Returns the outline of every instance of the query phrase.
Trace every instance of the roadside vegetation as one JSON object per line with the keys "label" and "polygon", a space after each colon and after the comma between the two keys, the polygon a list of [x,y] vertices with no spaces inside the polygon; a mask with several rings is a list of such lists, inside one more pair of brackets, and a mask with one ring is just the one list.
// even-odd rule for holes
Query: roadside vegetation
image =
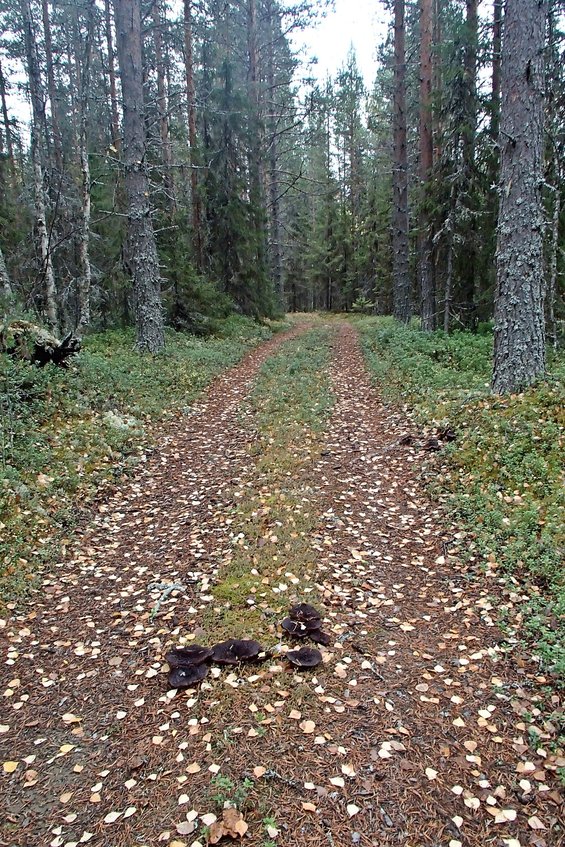
{"label": "roadside vegetation", "polygon": [[548,380],[520,394],[502,397],[491,395],[489,385],[492,356],[492,334],[488,325],[478,334],[455,332],[449,336],[440,331],[426,334],[413,326],[402,327],[389,318],[356,318],[368,363],[383,397],[405,404],[419,428],[452,427],[457,438],[430,459],[427,475],[431,493],[443,502],[448,515],[465,533],[460,552],[516,580],[516,605],[510,623],[519,624],[521,636],[531,642],[545,665],[561,676],[565,671],[565,576],[563,565],[565,515],[564,510],[563,472],[565,408],[565,355],[551,355]]}
{"label": "roadside vegetation", "polygon": [[217,374],[239,360],[247,350],[269,337],[285,324],[262,324],[233,315],[219,324],[215,335],[202,339],[167,329],[165,352],[156,357],[140,356],[134,347],[134,329],[109,331],[88,336],[80,355],[67,370],[50,365],[40,368],[0,354],[0,604],[25,593],[39,565],[56,561],[72,539],[72,531],[85,504],[92,500],[105,484],[115,481],[142,461],[157,428],[182,413]]}

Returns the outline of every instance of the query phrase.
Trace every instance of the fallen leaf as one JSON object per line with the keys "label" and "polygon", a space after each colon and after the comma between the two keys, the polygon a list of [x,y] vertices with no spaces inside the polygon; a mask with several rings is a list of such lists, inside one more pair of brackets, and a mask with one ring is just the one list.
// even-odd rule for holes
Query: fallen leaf
{"label": "fallen leaf", "polygon": [[197,826],[194,821],[184,821],[176,825],[176,830],[178,834],[183,835],[190,835],[196,830]]}
{"label": "fallen leaf", "polygon": [[5,761],[3,764],[3,769],[5,773],[13,773],[17,768],[19,763],[16,761]]}
{"label": "fallen leaf", "polygon": [[548,829],[537,816],[533,816],[528,819],[528,823],[530,827],[534,830],[543,830]]}
{"label": "fallen leaf", "polygon": [[517,812],[512,809],[498,809],[491,807],[487,807],[488,812],[493,815],[495,823],[504,823],[511,822],[515,820],[517,816]]}
{"label": "fallen leaf", "polygon": [[195,774],[201,771],[201,767],[198,763],[194,762],[186,767],[186,772],[190,774]]}

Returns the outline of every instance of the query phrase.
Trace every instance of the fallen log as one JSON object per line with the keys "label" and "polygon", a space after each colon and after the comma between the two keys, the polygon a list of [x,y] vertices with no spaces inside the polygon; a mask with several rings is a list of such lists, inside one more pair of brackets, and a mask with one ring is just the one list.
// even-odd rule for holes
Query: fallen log
{"label": "fallen log", "polygon": [[78,353],[81,348],[81,341],[72,331],[66,334],[63,339],[58,339],[43,328],[25,320],[14,320],[0,327],[0,351],[22,360],[27,361],[41,367],[49,363],[62,367],[68,367],[69,359]]}

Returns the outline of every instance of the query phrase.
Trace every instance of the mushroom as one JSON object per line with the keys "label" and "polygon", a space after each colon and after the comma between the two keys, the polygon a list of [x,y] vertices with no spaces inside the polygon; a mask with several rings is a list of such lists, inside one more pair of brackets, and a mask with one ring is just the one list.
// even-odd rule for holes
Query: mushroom
{"label": "mushroom", "polygon": [[297,650],[286,653],[285,658],[295,666],[305,668],[313,668],[320,664],[322,660],[322,655],[320,651],[314,648],[308,648],[304,647]]}
{"label": "mushroom", "polygon": [[320,630],[316,630],[309,633],[309,637],[316,643],[324,646],[328,646],[331,641],[331,637],[326,633]]}
{"label": "mushroom", "polygon": [[211,659],[213,654],[213,649],[196,644],[185,647],[177,647],[172,649],[166,654],[165,658],[171,669],[182,667],[189,665],[199,665]]}
{"label": "mushroom", "polygon": [[242,661],[249,661],[256,660],[263,649],[261,645],[256,641],[252,640],[246,640],[230,639],[214,646],[212,660],[219,664],[236,664]]}
{"label": "mushroom", "polygon": [[184,688],[193,687],[204,679],[208,672],[208,668],[205,664],[191,665],[188,664],[181,667],[177,667],[172,669],[169,674],[168,680],[170,688]]}
{"label": "mushroom", "polygon": [[309,631],[303,623],[291,619],[288,617],[281,622],[281,628],[290,635],[299,638],[303,638],[308,635]]}
{"label": "mushroom", "polygon": [[[291,607],[289,614],[289,616],[292,620],[307,624],[315,621],[319,623],[321,620],[321,615],[314,607],[306,603],[300,603]],[[315,629],[319,627],[311,627]]]}

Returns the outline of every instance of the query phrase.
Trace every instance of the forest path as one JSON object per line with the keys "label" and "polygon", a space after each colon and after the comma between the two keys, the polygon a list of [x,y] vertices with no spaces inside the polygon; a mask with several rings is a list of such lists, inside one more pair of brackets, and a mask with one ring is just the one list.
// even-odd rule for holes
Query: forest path
{"label": "forest path", "polygon": [[[238,802],[250,827],[242,843],[344,847],[351,844],[411,847],[474,845],[555,847],[564,841],[555,769],[565,763],[553,749],[556,727],[540,716],[536,743],[520,718],[551,698],[535,669],[507,654],[494,621],[498,582],[471,580],[466,567],[448,554],[446,528],[418,482],[422,454],[398,443],[404,424],[400,414],[384,406],[370,383],[354,329],[345,322],[331,322],[332,354],[321,379],[327,379],[335,402],[322,430],[294,420],[287,466],[280,470],[268,466],[276,434],[258,429],[260,409],[248,401],[261,365],[307,344],[309,324],[301,321],[291,334],[273,339],[217,380],[178,432],[169,434],[141,474],[118,489],[77,542],[74,556],[49,574],[29,611],[5,622],[4,706],[1,721],[3,803],[7,806],[0,843],[12,847],[68,847],[82,843],[105,847],[206,844],[207,813],[220,816],[223,801]],[[309,600],[321,609],[331,640],[320,669],[299,674],[278,659],[233,671],[215,669],[197,692],[168,692],[163,658],[167,648],[188,635],[210,644],[229,634],[230,625],[272,647],[277,641],[277,623],[293,600]],[[153,615],[158,594],[147,588],[150,583],[181,583],[187,591],[169,595]]]}

